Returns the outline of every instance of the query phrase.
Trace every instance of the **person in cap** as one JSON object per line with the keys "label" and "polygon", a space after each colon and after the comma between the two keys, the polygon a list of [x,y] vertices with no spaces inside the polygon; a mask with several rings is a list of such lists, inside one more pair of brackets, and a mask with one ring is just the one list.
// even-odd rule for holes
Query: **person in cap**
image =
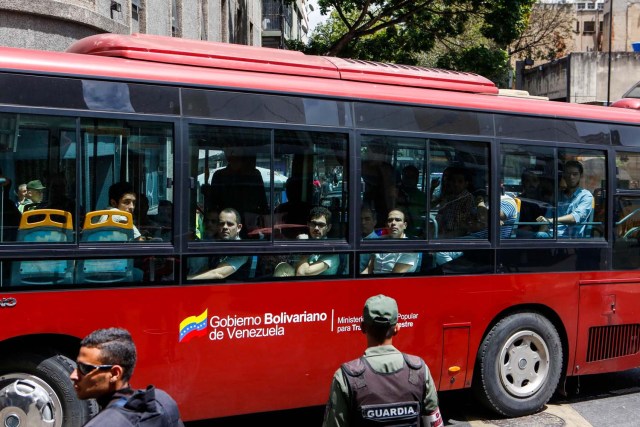
{"label": "person in cap", "polygon": [[27,183],[26,186],[27,192],[26,199],[22,205],[18,207],[21,212],[37,209],[40,203],[42,203],[44,194],[43,190],[47,189],[40,180],[34,180]]}
{"label": "person in cap", "polygon": [[392,344],[392,339],[399,332],[397,303],[394,299],[381,294],[368,298],[364,306],[361,328],[367,339],[367,348],[363,356],[344,364],[334,374],[323,423],[323,427],[373,425],[379,426],[408,425],[435,427],[444,426],[440,413],[435,385],[428,368],[422,358],[400,352]]}

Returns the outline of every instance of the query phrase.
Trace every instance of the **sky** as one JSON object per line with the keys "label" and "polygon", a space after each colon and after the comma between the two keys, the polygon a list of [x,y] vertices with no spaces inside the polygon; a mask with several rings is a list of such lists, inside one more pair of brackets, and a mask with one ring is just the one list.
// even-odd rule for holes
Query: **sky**
{"label": "sky", "polygon": [[326,19],[326,16],[322,16],[320,13],[319,7],[317,5],[317,0],[309,0],[309,4],[313,6],[314,10],[313,12],[310,12],[309,16],[309,20],[310,32],[314,29],[316,25]]}

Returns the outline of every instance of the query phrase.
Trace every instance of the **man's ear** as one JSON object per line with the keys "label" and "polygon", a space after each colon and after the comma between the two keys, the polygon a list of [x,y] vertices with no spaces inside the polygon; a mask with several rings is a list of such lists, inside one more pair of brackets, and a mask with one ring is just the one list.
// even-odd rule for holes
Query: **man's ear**
{"label": "man's ear", "polygon": [[117,207],[118,205],[117,201],[113,200],[115,199],[110,199],[109,202],[110,206],[113,207]]}
{"label": "man's ear", "polygon": [[113,365],[111,369],[110,368],[111,377],[109,380],[110,383],[114,383],[118,381],[119,380],[121,381],[123,377],[123,373],[124,371],[121,365]]}
{"label": "man's ear", "polygon": [[238,223],[237,227],[238,231],[242,229],[242,224]]}
{"label": "man's ear", "polygon": [[396,323],[396,325],[394,325],[393,330],[393,336],[397,335],[400,329],[401,328],[399,323]]}

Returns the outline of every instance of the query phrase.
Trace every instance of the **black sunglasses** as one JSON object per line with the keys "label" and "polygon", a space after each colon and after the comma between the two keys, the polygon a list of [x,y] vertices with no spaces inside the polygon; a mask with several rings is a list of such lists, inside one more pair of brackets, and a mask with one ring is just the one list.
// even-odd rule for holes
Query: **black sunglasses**
{"label": "black sunglasses", "polygon": [[81,362],[77,362],[77,369],[80,374],[84,376],[87,375],[95,370],[105,370],[110,369],[115,365],[96,365],[88,364]]}

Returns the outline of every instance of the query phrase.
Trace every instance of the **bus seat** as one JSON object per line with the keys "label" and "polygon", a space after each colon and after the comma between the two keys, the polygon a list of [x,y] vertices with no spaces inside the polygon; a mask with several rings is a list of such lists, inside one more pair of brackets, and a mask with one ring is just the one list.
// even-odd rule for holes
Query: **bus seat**
{"label": "bus seat", "polygon": [[[38,209],[30,211],[25,211],[22,215],[17,234],[17,241],[21,242],[42,243],[64,243],[73,241],[73,227],[72,216],[70,212],[54,209]],[[37,261],[22,261],[14,263],[12,273],[12,283],[16,285],[43,285],[70,284],[73,280],[73,260],[39,260]]]}
{"label": "bus seat", "polygon": [[[133,219],[130,213],[117,210],[100,210],[87,213],[80,242],[126,242],[133,239]],[[87,259],[78,261],[77,278],[78,283],[90,283],[103,284],[121,282],[131,282],[141,280],[141,275],[135,274],[132,257],[125,259]]]}

